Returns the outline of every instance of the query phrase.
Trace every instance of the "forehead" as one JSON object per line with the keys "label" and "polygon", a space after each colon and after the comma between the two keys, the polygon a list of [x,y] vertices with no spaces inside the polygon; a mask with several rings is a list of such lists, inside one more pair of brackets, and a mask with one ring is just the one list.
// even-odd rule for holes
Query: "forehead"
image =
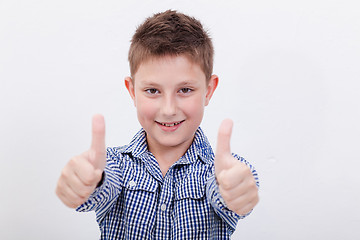
{"label": "forehead", "polygon": [[164,80],[164,79],[171,80],[171,82],[186,81],[190,81],[195,82],[197,81],[202,82],[206,82],[205,74],[201,68],[200,65],[191,60],[188,56],[180,55],[178,56],[171,56],[153,57],[141,63],[137,71],[134,76],[134,80],[139,81],[147,81],[145,82]]}

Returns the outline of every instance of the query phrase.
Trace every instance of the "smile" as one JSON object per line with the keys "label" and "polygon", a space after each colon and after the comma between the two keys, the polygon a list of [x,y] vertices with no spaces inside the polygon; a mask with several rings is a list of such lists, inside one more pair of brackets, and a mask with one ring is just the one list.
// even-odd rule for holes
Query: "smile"
{"label": "smile", "polygon": [[159,124],[166,127],[172,127],[177,125],[185,121],[186,120],[182,120],[182,121],[172,123],[168,123],[156,122]]}

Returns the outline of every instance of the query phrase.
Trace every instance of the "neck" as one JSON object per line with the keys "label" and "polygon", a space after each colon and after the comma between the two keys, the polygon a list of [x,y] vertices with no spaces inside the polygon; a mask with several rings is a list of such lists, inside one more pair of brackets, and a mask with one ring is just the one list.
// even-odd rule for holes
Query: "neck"
{"label": "neck", "polygon": [[165,176],[170,167],[178,160],[182,157],[190,146],[192,142],[191,140],[191,142],[180,144],[182,145],[170,147],[166,146],[154,146],[154,144],[148,144],[149,151],[154,155],[160,167],[163,176]]}

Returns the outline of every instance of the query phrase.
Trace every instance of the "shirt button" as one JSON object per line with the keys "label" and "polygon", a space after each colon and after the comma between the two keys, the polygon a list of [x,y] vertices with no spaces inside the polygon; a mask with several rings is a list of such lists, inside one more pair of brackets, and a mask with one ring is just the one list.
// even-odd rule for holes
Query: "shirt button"
{"label": "shirt button", "polygon": [[162,204],[160,208],[161,208],[162,211],[165,211],[166,209],[166,205],[164,204]]}
{"label": "shirt button", "polygon": [[130,188],[131,187],[134,187],[136,184],[137,183],[133,180],[132,179],[129,183]]}

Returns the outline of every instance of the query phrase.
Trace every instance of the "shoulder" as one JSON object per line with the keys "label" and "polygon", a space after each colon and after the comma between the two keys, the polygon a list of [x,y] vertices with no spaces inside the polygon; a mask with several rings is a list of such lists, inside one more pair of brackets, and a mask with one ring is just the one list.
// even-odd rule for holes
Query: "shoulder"
{"label": "shoulder", "polygon": [[125,146],[109,147],[108,146],[106,150],[107,156],[107,158],[118,158],[122,156],[124,152],[127,147],[127,145],[123,145]]}
{"label": "shoulder", "polygon": [[107,151],[107,158],[110,159],[115,159],[119,160],[125,156],[133,156],[140,155],[144,152],[145,152],[147,148],[146,135],[144,130],[140,129],[135,135],[132,139],[129,144],[121,146],[112,147],[108,147],[106,153]]}
{"label": "shoulder", "polygon": [[124,149],[126,149],[126,144],[125,146],[115,147],[109,147],[106,149],[106,153],[107,163],[108,167],[114,169],[122,168],[124,160],[128,158],[124,153]]}

